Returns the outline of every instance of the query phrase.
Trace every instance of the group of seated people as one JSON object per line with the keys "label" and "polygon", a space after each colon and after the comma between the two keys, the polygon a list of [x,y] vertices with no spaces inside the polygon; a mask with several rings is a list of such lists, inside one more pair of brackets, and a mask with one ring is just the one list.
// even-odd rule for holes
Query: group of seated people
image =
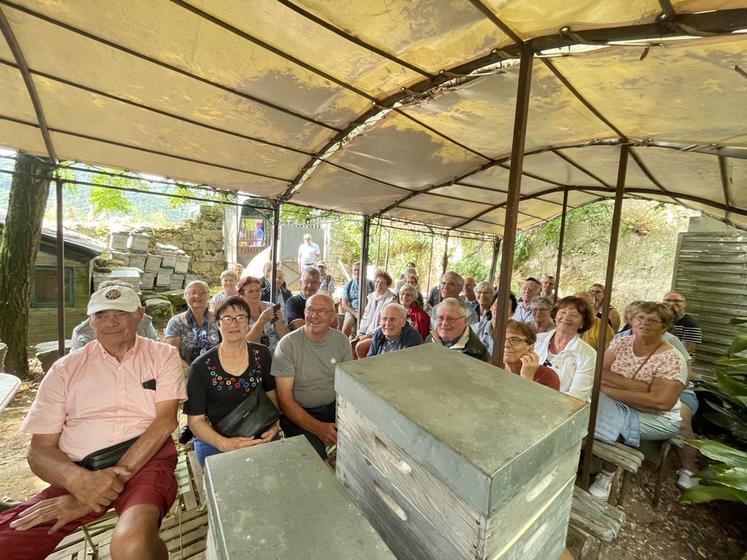
{"label": "group of seated people", "polygon": [[[421,344],[436,344],[486,362],[491,358],[498,306],[496,287],[449,271],[442,276],[438,288],[423,299],[414,267],[409,267],[392,292],[392,277],[380,270],[369,283],[365,309],[358,313],[359,269],[353,264],[353,276],[343,285],[340,309],[344,316],[340,326],[333,296],[320,290],[326,272],[310,266],[302,275],[300,293],[292,295],[279,274],[273,299],[269,277],[241,276],[232,270],[221,274],[221,296],[211,298],[208,284],[193,280],[183,289],[187,308],[169,321],[160,344],[135,292],[123,285],[105,285],[92,295],[88,308],[89,319],[78,327],[78,349],[56,362],[45,377],[21,430],[33,434],[28,458],[31,469],[51,486],[0,516],[0,548],[8,558],[43,558],[65,536],[113,506],[120,515],[111,544],[113,558],[167,558],[165,544],[158,538],[158,526],[176,497],[174,432],[181,402],[200,464],[211,455],[277,440],[281,429],[286,436],[304,435],[323,459],[328,445],[336,443],[334,372],[336,364],[396,351]],[[508,306],[502,365],[506,371],[582,400],[590,400],[597,348],[584,337],[593,329],[594,340],[606,336],[596,438],[637,445],[641,439],[665,440],[679,432],[682,418],[688,425],[698,401],[686,398],[691,356],[701,334],[684,312],[684,297],[672,291],[660,302],[633,302],[624,312],[625,326],[618,331],[620,316],[603,326],[598,316],[605,287],[557,299],[552,276],[541,282],[528,277]],[[227,419],[251,396],[264,396],[277,407],[278,414],[252,436],[230,434],[223,430]],[[608,493],[611,474],[603,468],[589,491],[602,498]],[[695,469],[694,454],[689,465],[680,458],[690,477]],[[607,330],[617,334],[607,343]]]}

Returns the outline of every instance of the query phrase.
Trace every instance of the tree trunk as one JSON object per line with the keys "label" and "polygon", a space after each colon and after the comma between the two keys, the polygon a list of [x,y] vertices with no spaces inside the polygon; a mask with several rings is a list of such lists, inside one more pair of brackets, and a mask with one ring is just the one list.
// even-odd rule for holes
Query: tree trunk
{"label": "tree trunk", "polygon": [[28,323],[31,293],[31,282],[36,258],[40,242],[43,217],[49,192],[51,163],[47,160],[26,154],[18,153],[10,193],[7,216],[0,240],[0,339],[8,345],[5,369],[23,378],[28,378]]}

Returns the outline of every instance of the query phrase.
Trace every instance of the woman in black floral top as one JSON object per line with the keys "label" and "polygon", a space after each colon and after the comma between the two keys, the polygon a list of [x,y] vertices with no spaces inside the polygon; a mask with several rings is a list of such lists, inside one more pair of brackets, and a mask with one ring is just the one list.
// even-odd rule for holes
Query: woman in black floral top
{"label": "woman in black floral top", "polygon": [[261,385],[271,400],[277,405],[274,379],[270,373],[272,357],[266,346],[245,341],[248,330],[249,307],[240,297],[230,297],[223,301],[216,311],[216,318],[223,341],[216,347],[203,354],[191,364],[187,383],[188,399],[184,406],[184,412],[188,417],[188,426],[195,435],[194,446],[197,459],[203,466],[206,456],[271,441],[279,433],[279,423],[276,422],[260,435],[252,438],[223,436],[215,428],[216,424],[236,407],[248,396]]}

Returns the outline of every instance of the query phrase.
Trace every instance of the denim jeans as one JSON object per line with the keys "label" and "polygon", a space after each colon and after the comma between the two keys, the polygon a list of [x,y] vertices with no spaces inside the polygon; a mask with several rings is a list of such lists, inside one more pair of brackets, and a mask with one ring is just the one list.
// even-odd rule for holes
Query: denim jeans
{"label": "denim jeans", "polygon": [[[324,460],[327,460],[326,446],[317,436],[312,433],[302,429],[292,422],[285,416],[281,416],[280,423],[282,429],[286,437],[292,437],[300,435],[304,435],[320,457]],[[306,412],[319,421],[329,423],[334,423],[336,418],[336,404],[334,400],[332,403],[320,407],[304,408]]]}
{"label": "denim jeans", "polygon": [[206,443],[202,442],[199,438],[195,437],[193,440],[195,455],[201,467],[205,467],[205,461],[207,457],[221,453],[221,451],[214,447]]}

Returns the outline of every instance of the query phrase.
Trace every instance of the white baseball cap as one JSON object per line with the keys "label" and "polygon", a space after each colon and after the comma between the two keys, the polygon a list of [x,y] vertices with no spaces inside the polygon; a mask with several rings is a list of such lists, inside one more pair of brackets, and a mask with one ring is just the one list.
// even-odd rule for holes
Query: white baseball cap
{"label": "white baseball cap", "polygon": [[132,288],[122,285],[115,286],[107,286],[98,290],[92,295],[87,308],[87,314],[91,315],[101,311],[110,310],[116,310],[128,312],[134,312],[142,306],[139,297]]}

